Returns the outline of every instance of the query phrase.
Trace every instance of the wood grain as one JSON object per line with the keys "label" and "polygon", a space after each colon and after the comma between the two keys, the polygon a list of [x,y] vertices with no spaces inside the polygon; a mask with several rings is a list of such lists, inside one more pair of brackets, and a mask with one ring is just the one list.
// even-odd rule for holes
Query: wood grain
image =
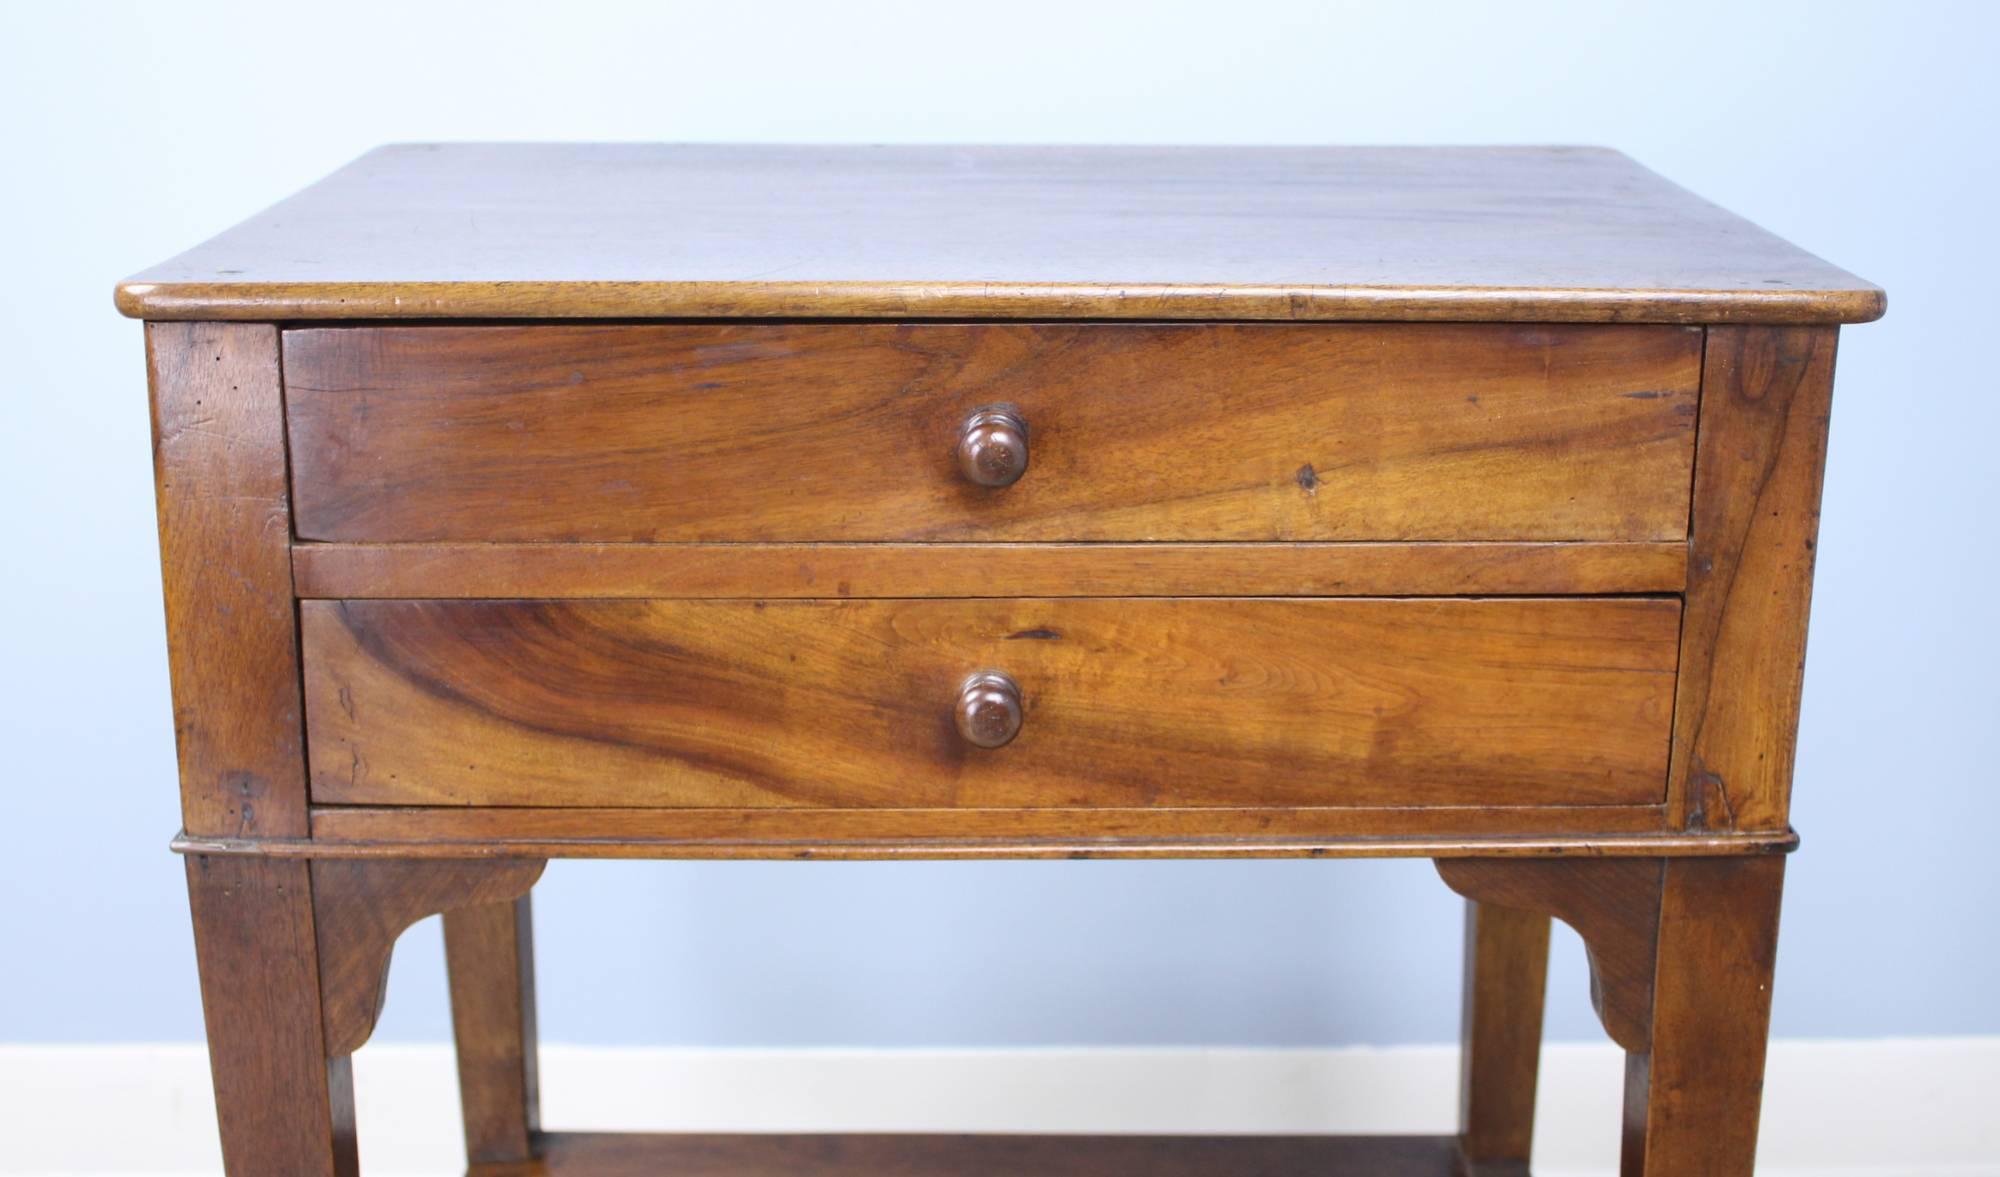
{"label": "wood grain", "polygon": [[1586,857],[1732,856],[1788,852],[1798,845],[1796,833],[1686,834],[1662,830],[1661,806],[1435,808],[935,810],[728,810],[396,808],[334,806],[315,809],[313,840],[175,839],[177,852],[315,858],[492,858],[496,857],[826,859],[1437,857]]}
{"label": "wood grain", "polygon": [[1542,913],[1466,901],[1464,1001],[1461,1032],[1460,1141],[1467,1160],[1494,1167],[1512,1166],[1525,1174],[1532,1143],[1550,935],[1550,916]]}
{"label": "wood grain", "polygon": [[[318,803],[848,808],[1177,806],[1650,804],[1661,799],[1679,611],[1671,599],[1133,600],[652,602],[305,602],[301,611],[314,795]],[[1007,672],[1026,694],[1023,734],[1003,749],[972,749],[952,727],[951,706],[966,675],[986,668]]]}
{"label": "wood grain", "polygon": [[1684,584],[1688,548],[1683,542],[1579,543],[1005,544],[300,544],[293,548],[293,576],[301,598],[771,598],[1195,596],[1560,595],[1678,593]]}
{"label": "wood grain", "polygon": [[1591,969],[1591,1000],[1609,1036],[1628,1051],[1645,1051],[1652,1033],[1655,957],[1665,859],[1626,858],[1535,861],[1471,858],[1438,858],[1434,864],[1447,886],[1481,904],[1552,916],[1571,926],[1582,937]]}
{"label": "wood grain", "polygon": [[531,894],[516,899],[445,910],[443,923],[455,1045],[468,1163],[473,1164],[527,1160],[532,1156],[533,1138],[540,1131],[539,1088]]}
{"label": "wood grain", "polygon": [[476,1166],[467,1177],[593,1177],[877,1177],[1301,1177],[1458,1177],[1457,1152],[1453,1137],[1281,1137],[949,1135],[671,1135],[559,1133],[541,1137],[542,1158],[523,1165]]}
{"label": "wood grain", "polygon": [[148,324],[146,338],[152,405],[161,554],[184,827],[192,834],[229,837],[302,836],[306,831],[302,722],[289,550],[290,533],[277,331],[268,325]]}
{"label": "wood grain", "polygon": [[[626,325],[323,328],[286,331],[283,344],[298,535],[305,540],[386,541],[1678,540],[1684,538],[1700,364],[1701,332],[1671,327],[1396,325]],[[964,479],[955,452],[962,423],[976,408],[1010,403],[1029,423],[1032,456],[1026,477],[1001,490]]]}
{"label": "wood grain", "polygon": [[1684,659],[1678,683],[1670,803],[1675,819],[1689,830],[1782,829],[1787,825],[1835,354],[1834,330],[1711,330],[1706,352],[1683,639]]}
{"label": "wood grain", "polygon": [[1716,1177],[1748,1177],[1754,1169],[1784,863],[1781,857],[1667,861],[1659,926],[1650,1051],[1627,1055],[1622,1174],[1626,1177],[1679,1177],[1682,1173]]}
{"label": "wood grain", "polygon": [[268,1177],[271,1173],[309,1177],[355,1177],[358,1173],[351,1074],[345,1052],[328,1052],[323,1034],[309,864],[279,859],[191,855],[185,861],[200,975],[203,1008],[225,1170],[229,1177]]}
{"label": "wood grain", "polygon": [[730,809],[379,807],[321,806],[313,811],[313,837],[323,850],[334,851],[342,842],[501,845],[523,840],[569,843],[581,848],[622,842],[659,844],[662,854],[708,849],[752,854],[761,846],[780,852],[808,853],[872,844],[963,842],[996,839],[1086,848],[1201,839],[1282,840],[1324,846],[1426,837],[1449,853],[1455,841],[1570,837],[1585,849],[1598,839],[1646,840],[1639,835],[1661,835],[1689,854],[1717,845],[1726,853],[1755,852],[1747,838],[1711,835],[1691,837],[1666,830],[1660,806],[1331,807],[1011,809],[802,809],[797,807]]}
{"label": "wood grain", "polygon": [[1558,320],[1702,323],[1863,321],[1882,313],[1883,292],[1658,177],[1617,152],[1593,148],[786,147],[694,145],[422,144],[384,147],[222,236],[119,286],[118,307],[135,317],[223,319],[689,317]]}
{"label": "wood grain", "polygon": [[398,936],[417,920],[455,908],[507,901],[523,896],[543,872],[545,861],[517,858],[479,861],[318,860],[311,863],[314,918],[325,1038],[330,1055],[348,1055],[365,1043],[379,1017],[385,994],[391,951]]}

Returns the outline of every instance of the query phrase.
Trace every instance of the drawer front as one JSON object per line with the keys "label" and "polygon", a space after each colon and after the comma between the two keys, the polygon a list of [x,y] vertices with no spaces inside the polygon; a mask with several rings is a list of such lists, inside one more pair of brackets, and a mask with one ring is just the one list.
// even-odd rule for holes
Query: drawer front
{"label": "drawer front", "polygon": [[[577,325],[325,328],[286,331],[283,352],[297,531],[301,539],[358,541],[1415,540],[1680,540],[1686,533],[1701,335],[1698,329],[1667,326],[1339,324],[1120,326],[814,324],[810,325]],[[998,489],[971,480],[960,458],[969,419],[988,406],[1009,406],[1026,426],[1027,470]]]}
{"label": "drawer front", "polygon": [[[1091,599],[795,601],[305,601],[301,607],[312,790],[318,804],[653,807],[949,808],[1576,805],[1658,804],[1664,788],[1680,603],[1660,598],[1407,599]],[[1000,671],[1019,689],[1021,727],[1004,747],[977,747],[954,716],[969,675]]]}

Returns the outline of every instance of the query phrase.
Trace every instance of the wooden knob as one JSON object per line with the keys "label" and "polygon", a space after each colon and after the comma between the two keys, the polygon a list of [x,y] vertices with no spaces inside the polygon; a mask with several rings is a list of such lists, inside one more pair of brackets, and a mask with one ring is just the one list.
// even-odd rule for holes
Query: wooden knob
{"label": "wooden knob", "polygon": [[978,409],[968,417],[961,428],[957,451],[960,469],[965,478],[976,485],[992,488],[1006,487],[1020,479],[1027,469],[1029,461],[1028,429],[1026,423],[1016,410],[1002,405]]}
{"label": "wooden knob", "polygon": [[1006,674],[995,671],[984,671],[971,675],[961,684],[954,713],[957,730],[968,743],[981,748],[997,748],[1010,742],[1019,733],[1023,720],[1021,695],[1017,684]]}

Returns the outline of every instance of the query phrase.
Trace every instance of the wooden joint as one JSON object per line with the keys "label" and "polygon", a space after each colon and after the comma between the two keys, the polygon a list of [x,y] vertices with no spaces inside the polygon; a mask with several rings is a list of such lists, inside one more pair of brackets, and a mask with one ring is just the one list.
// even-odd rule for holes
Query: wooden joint
{"label": "wooden joint", "polygon": [[1590,967],[1592,1004],[1609,1037],[1629,1052],[1645,1052],[1650,1045],[1656,951],[1666,860],[1655,858],[1491,859],[1493,858],[1434,859],[1444,883],[1463,896],[1481,904],[1551,916],[1573,927],[1583,939]]}
{"label": "wooden joint", "polygon": [[524,896],[542,874],[546,859],[422,860],[321,859],[310,863],[326,1050],[330,1058],[348,1055],[367,1041],[380,1015],[393,945],[402,932],[423,917],[456,909],[511,900]]}

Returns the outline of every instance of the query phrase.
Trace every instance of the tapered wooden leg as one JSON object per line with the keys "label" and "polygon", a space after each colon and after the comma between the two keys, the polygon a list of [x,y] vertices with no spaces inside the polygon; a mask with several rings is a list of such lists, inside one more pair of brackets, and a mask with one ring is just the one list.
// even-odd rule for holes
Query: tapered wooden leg
{"label": "tapered wooden leg", "polygon": [[1670,859],[1666,866],[1657,941],[1650,1050],[1628,1053],[1622,1167],[1623,1177],[1745,1177],[1752,1173],[1756,1148],[1784,858]]}
{"label": "tapered wooden leg", "polygon": [[352,1084],[346,1056],[328,1059],[323,1032],[320,981],[309,870],[304,862],[262,858],[193,855],[186,862],[207,1033],[225,1169],[229,1177],[354,1177],[357,1173]]}
{"label": "tapered wooden leg", "polygon": [[1548,915],[1466,901],[1466,941],[1460,1111],[1461,1148],[1468,1164],[1482,1174],[1525,1173],[1530,1157],[1551,923]]}
{"label": "tapered wooden leg", "polygon": [[443,917],[467,1154],[469,1164],[523,1162],[530,1159],[539,1121],[536,1020],[533,981],[532,919],[529,895],[517,899],[450,910]]}

